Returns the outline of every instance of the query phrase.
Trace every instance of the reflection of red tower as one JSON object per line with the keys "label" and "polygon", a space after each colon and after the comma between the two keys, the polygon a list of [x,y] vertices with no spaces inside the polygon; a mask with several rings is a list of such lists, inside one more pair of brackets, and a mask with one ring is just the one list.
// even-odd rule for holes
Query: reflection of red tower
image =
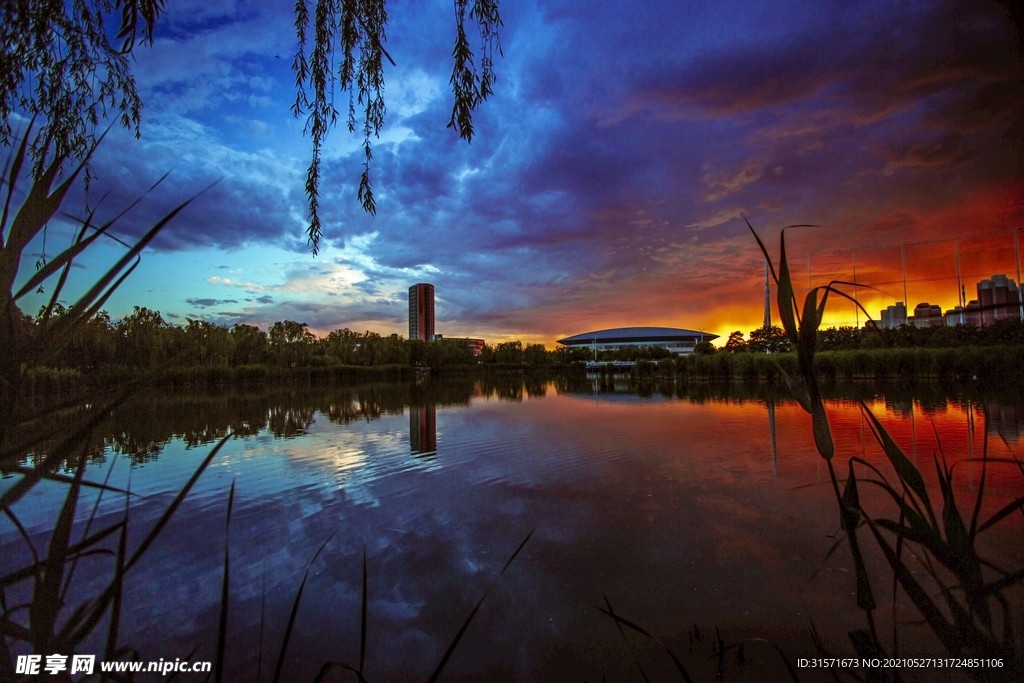
{"label": "reflection of red tower", "polygon": [[427,341],[434,341],[434,286],[426,283],[420,283],[409,287],[409,340],[416,339]]}
{"label": "reflection of red tower", "polygon": [[419,408],[410,407],[410,452],[415,455],[429,455],[436,454],[437,449],[436,442],[436,409],[434,404]]}

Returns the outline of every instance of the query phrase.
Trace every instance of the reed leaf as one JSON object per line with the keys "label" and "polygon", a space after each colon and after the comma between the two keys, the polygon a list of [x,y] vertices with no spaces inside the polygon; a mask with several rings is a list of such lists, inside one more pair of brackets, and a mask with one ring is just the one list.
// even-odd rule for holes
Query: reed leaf
{"label": "reed leaf", "polygon": [[[129,560],[124,563],[123,573],[127,573],[148,549],[169,521],[195,483],[219,451],[232,435],[228,434],[222,439],[217,444],[204,459],[190,479],[180,491],[153,528],[143,540]],[[76,643],[81,641],[95,628],[106,609],[114,599],[114,592],[118,588],[112,583],[93,604],[89,615],[74,631],[69,637],[70,642]]]}
{"label": "reed leaf", "polygon": [[844,529],[846,533],[854,563],[857,589],[857,604],[859,608],[869,611],[875,609],[876,606],[856,532],[860,520],[861,512],[857,482],[852,464],[849,467],[849,474],[842,498],[842,517]]}
{"label": "reed leaf", "polygon": [[363,551],[362,577],[361,615],[360,620],[360,638],[358,675],[361,679],[364,669],[365,653],[367,637],[367,608],[368,604],[367,595],[367,569],[366,548],[364,544]]}
{"label": "reed leaf", "polygon": [[884,556],[897,577],[904,591],[924,618],[947,651],[955,654],[960,651],[960,641],[954,628],[947,622],[934,602],[879,532],[877,527],[870,518],[866,518],[866,522]]}
{"label": "reed leaf", "polygon": [[811,405],[812,427],[814,441],[819,454],[827,461],[831,461],[835,451],[828,420],[821,397],[817,392],[816,385],[813,385],[810,400]]}
{"label": "reed leaf", "polygon": [[677,670],[687,683],[692,683],[692,678],[676,655],[657,637],[639,625],[615,613],[613,608],[606,595],[603,595],[608,610],[592,604],[595,609],[609,617],[615,621],[625,640],[625,636],[622,632],[622,627],[625,626],[644,636],[659,646],[662,647],[672,660]]}
{"label": "reed leaf", "polygon": [[111,583],[112,591],[111,613],[107,639],[105,659],[111,661],[116,658],[118,636],[119,632],[123,594],[124,578],[126,567],[125,563],[129,520],[129,496],[125,496],[125,509],[121,532],[118,543],[117,557],[114,576]]}
{"label": "reed leaf", "polygon": [[952,490],[951,473],[939,464],[938,459],[934,458],[941,491],[944,502],[942,514],[945,533],[951,552],[957,559],[954,570],[973,610],[987,627],[991,628],[991,613],[988,605],[981,593],[983,581],[979,561],[975,550],[971,543],[971,537],[959,513]]}
{"label": "reed leaf", "polygon": [[229,433],[223,437],[203,460],[189,480],[180,491],[153,528],[147,535],[126,564],[125,571],[130,570],[146,551],[166,525],[198,479],[216,456],[220,449],[225,445],[233,434]]}
{"label": "reed leaf", "polygon": [[310,569],[322,552],[340,529],[340,527],[332,533],[318,549],[311,560],[306,569],[301,582],[295,599],[293,603],[282,644],[272,681],[274,683],[278,683],[282,671],[286,653],[290,640],[291,635],[297,616],[297,612],[299,607]]}
{"label": "reed leaf", "polygon": [[[119,530],[124,523],[119,522],[76,543],[69,546],[66,554],[69,559],[86,556],[90,548]],[[0,577],[0,589],[6,588],[26,579],[44,570],[48,563],[48,558],[41,561],[37,558],[33,564],[18,569]]]}
{"label": "reed leaf", "polygon": [[[28,141],[31,134],[31,130],[35,120],[34,115],[28,125],[20,143],[15,150],[13,158],[9,156],[5,163],[4,173],[7,177],[7,185],[8,189],[0,222],[0,231],[4,230],[7,225],[7,221],[13,197],[15,184],[21,170],[28,145]],[[5,235],[1,231],[0,240],[5,240]],[[2,246],[6,247],[6,242],[2,242]]]}
{"label": "reed leaf", "polygon": [[[84,480],[79,483],[84,488],[91,488],[114,493],[124,494],[129,492],[114,486],[111,486],[106,483],[100,483],[88,480]],[[41,474],[40,478],[52,481],[69,484],[74,481],[74,477],[62,474],[58,472]],[[10,469],[11,472],[18,473],[25,475],[32,472],[33,468],[21,466]],[[131,494],[144,500],[150,497],[139,494]]]}
{"label": "reed leaf", "polygon": [[5,505],[1,508],[4,513],[12,522],[29,549],[32,555],[34,563],[38,566],[40,562],[37,550],[29,535],[17,516],[8,506]]}
{"label": "reed leaf", "polygon": [[780,254],[777,301],[778,310],[783,327],[791,342],[795,346],[799,346],[798,320],[796,312],[796,299],[791,280],[785,248],[785,229],[783,229],[780,239]]}
{"label": "reed leaf", "polygon": [[873,434],[885,453],[900,480],[913,491],[929,516],[933,525],[938,527],[923,478],[918,470],[895,443],[878,420],[865,404],[861,402],[861,411],[867,418]]}
{"label": "reed leaf", "polygon": [[[109,228],[139,203],[162,182],[168,177],[169,171],[156,181],[143,193],[129,204],[115,216],[97,228],[92,226],[92,218],[95,214],[95,208],[91,211],[86,219],[74,219],[83,224],[78,237],[73,245],[67,248],[41,268],[14,294],[13,298],[17,300],[34,289],[63,267],[66,273],[74,258],[80,254],[100,237],[108,233]],[[95,232],[87,238],[82,239],[84,233],[91,226]]]}
{"label": "reed leaf", "polygon": [[789,658],[777,644],[771,643],[772,647],[776,650],[782,659],[785,666],[791,678],[794,683],[801,683],[795,669],[792,664]]}
{"label": "reed leaf", "polygon": [[1013,585],[1013,584],[1024,580],[1024,567],[994,582],[987,584],[981,588],[981,593],[985,595],[992,595]]}
{"label": "reed leaf", "polygon": [[435,683],[479,609],[502,576],[535,532],[535,529],[530,531],[514,552],[485,592],[464,622],[437,665],[429,679],[429,683]]}
{"label": "reed leaf", "polygon": [[[21,254],[28,244],[57,211],[71,185],[84,165],[84,161],[51,193],[51,185],[66,159],[58,155],[35,179],[22,205],[13,218],[2,254],[6,285],[12,283],[16,275]],[[13,193],[13,181],[8,191]],[[9,285],[6,289],[10,291]]]}
{"label": "reed leaf", "polygon": [[1003,519],[1018,510],[1024,513],[1024,495],[1009,503],[995,513],[987,520],[978,527],[978,533],[990,528]]}
{"label": "reed leaf", "polygon": [[11,297],[16,301],[39,286],[59,270],[62,270],[61,280],[56,288],[44,315],[44,320],[49,317],[57,297],[62,288],[74,258],[94,243],[106,230],[98,231],[89,237],[83,239],[86,228],[84,223],[73,244],[49,261],[32,275],[29,280]]}
{"label": "reed leaf", "polygon": [[[105,489],[101,488],[93,507],[82,534],[83,539],[87,538],[93,522],[98,511]],[[76,556],[72,561],[61,594],[61,602],[64,602],[76,569],[79,558]],[[104,478],[104,487],[108,484],[115,464],[117,460],[117,454],[115,454]]]}
{"label": "reed leaf", "polygon": [[[107,417],[108,413],[123,403],[130,395],[133,389],[129,387],[113,400],[101,407],[92,411],[86,419],[79,423],[75,431],[43,458],[40,463],[24,472],[22,478],[0,496],[0,506],[9,506],[17,501],[41,479],[52,474],[61,464],[67,460],[74,449],[88,441],[94,428]],[[50,435],[41,430],[27,440],[0,453],[0,466],[9,463],[13,464],[33,447],[47,440]]]}
{"label": "reed leaf", "polygon": [[32,603],[29,613],[29,623],[33,638],[35,648],[41,652],[52,648],[56,622],[60,607],[59,598],[65,564],[80,491],[80,482],[84,474],[86,463],[84,448],[78,458],[75,479],[66,497],[52,534],[42,573],[42,580],[35,583]]}
{"label": "reed leaf", "polygon": [[977,533],[977,526],[986,483],[989,435],[988,431],[987,424],[983,427],[983,448],[982,471],[974,508],[972,512],[969,534],[969,542],[972,546]]}
{"label": "reed leaf", "polygon": [[226,515],[225,530],[224,564],[221,597],[216,656],[214,666],[214,683],[222,683],[226,644],[230,580],[229,575],[229,565],[230,525],[235,489],[235,483],[233,479],[230,489]]}
{"label": "reed leaf", "polygon": [[[48,320],[57,304],[61,293],[65,285],[70,272],[72,261],[68,260],[61,271],[61,274],[55,287],[54,288],[44,314],[44,323]],[[80,242],[84,234],[84,227],[79,232],[75,240]],[[39,292],[42,293],[41,280],[40,282]]]}

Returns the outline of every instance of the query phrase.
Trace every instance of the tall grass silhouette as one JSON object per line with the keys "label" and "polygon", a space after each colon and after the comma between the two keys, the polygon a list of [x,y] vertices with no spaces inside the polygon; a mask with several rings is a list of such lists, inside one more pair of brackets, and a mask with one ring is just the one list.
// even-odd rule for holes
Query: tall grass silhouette
{"label": "tall grass silhouette", "polygon": [[[909,599],[945,649],[952,655],[1001,660],[1002,667],[970,669],[971,674],[982,680],[1024,680],[1024,661],[1006,591],[1024,580],[1024,568],[1004,569],[978,555],[978,536],[1015,512],[1024,513],[1024,497],[1011,501],[984,521],[980,520],[988,466],[1011,466],[1024,475],[1024,468],[1018,460],[988,458],[988,433],[986,429],[981,480],[968,525],[965,521],[953,491],[953,468],[936,454],[933,459],[942,507],[938,511],[922,474],[897,445],[865,403],[860,406],[893,471],[888,475],[858,456],[849,458],[846,480],[841,482],[834,465],[835,451],[814,366],[817,335],[830,294],[851,300],[871,319],[866,310],[840,288],[855,284],[838,280],[808,291],[801,310],[795,295],[786,254],[785,230],[810,226],[788,226],[781,233],[778,271],[756,230],[746,222],[768,263],[777,288],[777,305],[785,332],[797,354],[799,374],[796,378],[779,368],[792,394],[811,418],[815,447],[826,463],[840,515],[842,535],[854,566],[857,607],[864,612],[865,628],[849,632],[849,640],[860,657],[881,657],[899,654],[899,640],[895,625],[891,644],[884,643],[875,622],[875,590],[866,567],[860,534],[866,532],[881,553],[892,572],[894,599],[897,585]],[[877,487],[891,499],[898,511],[898,519],[875,515],[861,503],[861,486]],[[871,471],[874,477],[857,477],[853,465],[859,464]],[[922,583],[915,571],[922,565],[932,584]],[[918,561],[908,559],[907,546],[911,546]]]}

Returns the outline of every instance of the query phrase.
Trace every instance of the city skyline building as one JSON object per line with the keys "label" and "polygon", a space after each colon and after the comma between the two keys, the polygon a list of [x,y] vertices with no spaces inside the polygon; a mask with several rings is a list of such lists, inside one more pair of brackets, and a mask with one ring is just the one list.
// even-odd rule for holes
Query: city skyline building
{"label": "city skyline building", "polygon": [[981,309],[982,324],[988,326],[999,320],[1009,318],[1019,318],[1020,291],[1016,282],[1004,274],[998,274],[977,283],[978,304]]}
{"label": "city skyline building", "polygon": [[443,339],[450,341],[462,342],[466,343],[475,356],[479,356],[486,344],[484,339],[461,337],[445,337],[441,334],[435,334],[434,339],[439,340]]}
{"label": "city skyline building", "polygon": [[[1005,274],[997,274],[989,278],[978,281],[976,285],[977,299],[972,299],[964,305],[958,305],[944,313],[939,305],[926,302],[919,303],[914,309],[913,315],[908,317],[904,302],[898,302],[880,311],[880,319],[877,326],[881,328],[890,328],[905,324],[911,324],[920,327],[953,326],[960,324],[977,327],[989,326],[1000,320],[1022,318],[1022,299],[1019,285]],[[961,296],[961,301],[965,300],[966,296]]]}
{"label": "city skyline building", "polygon": [[908,317],[905,302],[900,301],[880,311],[880,322],[879,326],[883,328],[892,328],[907,323]]}
{"label": "city skyline building", "polygon": [[926,302],[922,302],[917,305],[914,310],[914,315],[907,321],[919,328],[930,327],[940,327],[945,325],[945,319],[941,307],[936,304],[930,304]]}
{"label": "city skyline building", "polygon": [[433,341],[435,333],[434,285],[427,283],[417,283],[409,288],[409,340],[417,339],[425,341]]}

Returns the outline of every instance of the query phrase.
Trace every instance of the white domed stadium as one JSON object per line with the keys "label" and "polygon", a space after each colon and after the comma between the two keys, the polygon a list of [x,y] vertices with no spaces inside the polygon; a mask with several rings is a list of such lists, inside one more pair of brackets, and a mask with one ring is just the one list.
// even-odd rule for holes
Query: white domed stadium
{"label": "white domed stadium", "polygon": [[720,335],[686,329],[659,327],[630,327],[628,328],[617,328],[588,332],[557,340],[557,342],[571,349],[580,348],[597,351],[606,351],[630,348],[651,347],[664,348],[676,354],[690,354],[698,342],[716,340]]}

